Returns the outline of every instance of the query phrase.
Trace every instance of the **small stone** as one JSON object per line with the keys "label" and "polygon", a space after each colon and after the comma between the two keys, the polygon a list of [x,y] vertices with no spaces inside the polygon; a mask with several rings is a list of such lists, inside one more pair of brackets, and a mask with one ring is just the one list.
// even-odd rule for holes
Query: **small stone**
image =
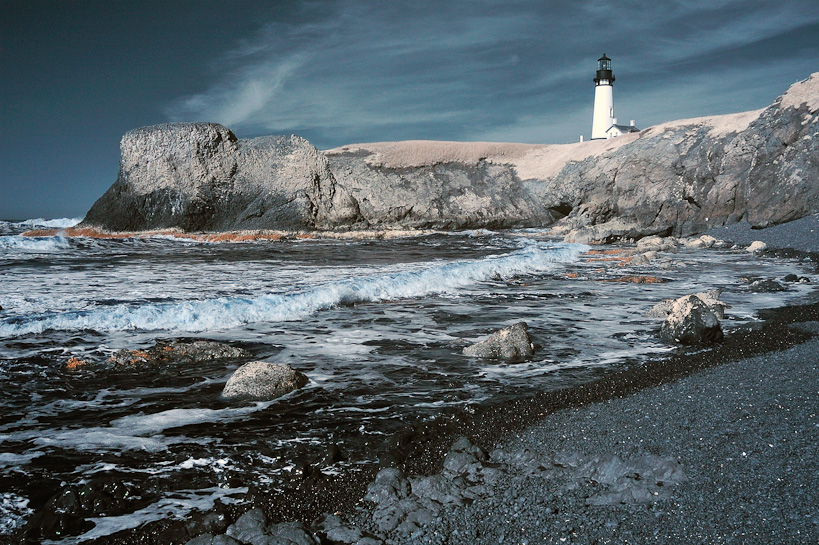
{"label": "small stone", "polygon": [[746,251],[756,254],[763,252],[768,248],[767,244],[761,241],[754,241],[747,247]]}

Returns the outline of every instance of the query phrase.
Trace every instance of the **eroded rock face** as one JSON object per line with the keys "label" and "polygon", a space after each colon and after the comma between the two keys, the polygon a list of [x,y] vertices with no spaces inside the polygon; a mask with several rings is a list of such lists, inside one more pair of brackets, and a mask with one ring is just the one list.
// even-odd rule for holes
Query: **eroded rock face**
{"label": "eroded rock face", "polygon": [[324,155],[304,139],[296,136],[272,136],[240,141],[227,127],[211,123],[173,123],[136,129],[125,134],[121,142],[120,170],[116,182],[91,208],[81,226],[115,231],[134,231],[169,228],[176,228],[186,231],[214,231],[268,229],[296,229],[347,225],[358,221],[356,205],[342,189],[336,186]]}
{"label": "eroded rock face", "polygon": [[678,299],[674,302],[666,319],[661,326],[660,337],[662,341],[671,344],[701,344],[717,342],[723,339],[722,329],[717,317],[700,298],[695,295],[690,295]]}
{"label": "eroded rock face", "polygon": [[302,387],[307,384],[308,378],[302,373],[293,369],[289,365],[258,361],[246,363],[237,369],[227,382],[222,394],[223,399],[246,399],[267,400],[274,399]]}
{"label": "eroded rock face", "polygon": [[493,333],[489,338],[467,347],[463,351],[466,356],[501,360],[512,363],[522,361],[534,356],[534,345],[528,331],[528,325],[524,322],[519,322]]}

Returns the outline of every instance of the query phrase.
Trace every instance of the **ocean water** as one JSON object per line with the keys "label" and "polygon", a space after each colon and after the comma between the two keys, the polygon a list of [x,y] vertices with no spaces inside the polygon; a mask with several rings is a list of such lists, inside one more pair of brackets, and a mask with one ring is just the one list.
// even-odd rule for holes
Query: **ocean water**
{"label": "ocean water", "polygon": [[[83,542],[164,518],[210,509],[216,501],[242,504],[250,486],[277,490],[301,458],[316,458],[333,442],[349,455],[347,461],[320,469],[326,472],[353,471],[372,460],[396,430],[455,411],[464,411],[586,381],[602,373],[671,350],[656,339],[659,322],[642,314],[661,299],[724,287],[727,329],[755,319],[759,309],[813,298],[816,281],[807,263],[794,259],[757,258],[740,249],[681,250],[640,268],[588,252],[588,246],[557,242],[538,230],[443,233],[389,240],[292,240],[236,243],[210,243],[160,237],[108,240],[20,236],[27,228],[67,228],[78,220],[0,222],[0,454],[0,537],[12,535],[56,493],[90,483],[116,481],[130,488],[125,500],[87,516],[87,524],[54,543]],[[274,401],[227,403],[218,397],[226,381],[242,361],[118,368],[107,362],[115,350],[149,348],[159,339],[215,339],[246,348],[254,359],[287,363],[310,377],[307,387]],[[525,320],[538,348],[534,360],[517,364],[501,364],[467,358],[461,351],[498,328]],[[790,273],[812,277],[813,284],[791,284],[785,293],[750,293],[746,277],[780,278]],[[624,276],[649,274],[668,282],[641,284],[610,281]],[[65,368],[72,356],[91,363],[78,371]]]}

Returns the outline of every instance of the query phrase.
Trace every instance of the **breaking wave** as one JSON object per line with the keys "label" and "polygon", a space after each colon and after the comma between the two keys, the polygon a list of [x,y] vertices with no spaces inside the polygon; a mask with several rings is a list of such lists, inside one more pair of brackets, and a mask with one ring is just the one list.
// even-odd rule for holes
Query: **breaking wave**
{"label": "breaking wave", "polygon": [[558,264],[576,261],[590,247],[580,244],[549,244],[530,242],[528,246],[510,253],[480,259],[428,264],[416,269],[397,273],[379,274],[327,284],[303,291],[281,294],[265,294],[255,297],[223,297],[214,299],[168,303],[122,304],[97,310],[46,314],[31,318],[10,318],[0,322],[0,336],[15,336],[52,330],[92,329],[97,331],[152,330],[195,332],[227,329],[249,323],[291,321],[302,319],[316,312],[341,305],[418,297],[454,291],[487,280],[550,271]]}
{"label": "breaking wave", "polygon": [[46,252],[56,250],[65,249],[69,247],[69,241],[63,236],[35,237],[27,237],[16,235],[11,236],[0,236],[0,250],[17,250],[33,252]]}
{"label": "breaking wave", "polygon": [[51,228],[62,229],[72,227],[81,222],[85,218],[65,218],[51,219],[38,218],[34,219],[30,219],[14,223],[12,225],[25,228]]}

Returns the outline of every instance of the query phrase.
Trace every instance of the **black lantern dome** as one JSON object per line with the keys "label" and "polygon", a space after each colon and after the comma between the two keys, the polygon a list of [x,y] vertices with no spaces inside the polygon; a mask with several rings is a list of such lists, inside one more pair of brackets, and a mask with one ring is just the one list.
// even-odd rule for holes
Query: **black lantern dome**
{"label": "black lantern dome", "polygon": [[611,68],[611,59],[604,54],[598,61],[596,76],[594,79],[595,85],[610,85],[616,80]]}

